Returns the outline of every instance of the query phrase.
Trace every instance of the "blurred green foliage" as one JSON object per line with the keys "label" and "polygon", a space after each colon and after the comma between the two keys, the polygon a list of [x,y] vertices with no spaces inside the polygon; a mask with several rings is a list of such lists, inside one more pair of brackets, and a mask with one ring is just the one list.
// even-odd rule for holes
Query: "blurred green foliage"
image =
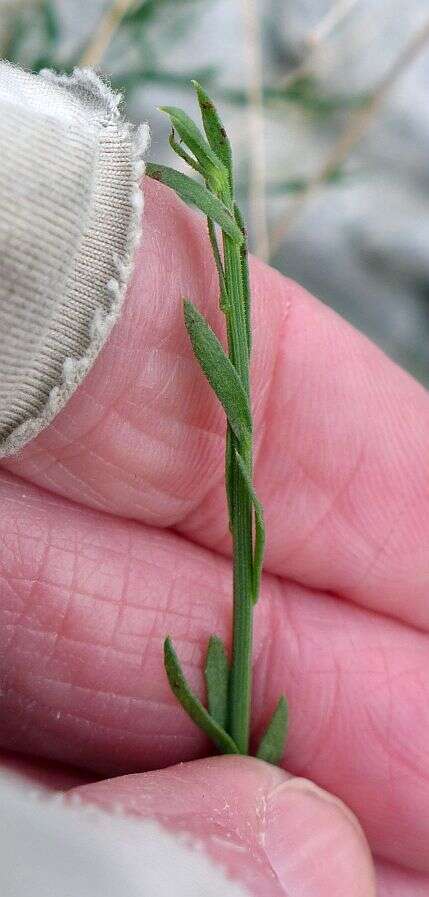
{"label": "blurred green foliage", "polygon": [[[114,88],[121,91],[127,101],[132,99],[133,93],[148,84],[157,84],[191,91],[191,79],[195,78],[209,89],[216,100],[243,107],[248,103],[246,90],[221,86],[218,70],[213,66],[185,71],[177,71],[165,65],[164,40],[159,41],[160,27],[165,38],[167,32],[170,59],[172,46],[192,24],[191,8],[208,6],[211,0],[138,0],[121,19],[106,53],[98,68],[108,77]],[[82,44],[76,47],[68,57],[64,55],[63,46],[67,42],[55,3],[50,0],[32,0],[9,9],[6,34],[0,54],[12,62],[36,72],[45,67],[67,72],[77,66],[94,34],[87,34]],[[361,107],[370,98],[366,95],[346,97],[342,95],[330,96],[323,93],[316,78],[310,74],[293,78],[284,85],[263,85],[263,99],[268,108],[278,109],[287,104],[292,104],[302,109],[303,114],[315,116],[330,116],[342,111]],[[269,192],[297,194],[306,189],[307,183],[301,176],[276,185],[268,185]],[[343,174],[339,169],[330,180],[340,180]]]}
{"label": "blurred green foliage", "polygon": [[[114,89],[121,91],[127,101],[131,100],[135,91],[141,90],[146,84],[156,84],[191,91],[191,79],[196,79],[210,90],[215,100],[245,108],[248,100],[246,90],[222,86],[215,66],[176,71],[166,64],[162,48],[168,35],[169,57],[174,44],[193,23],[192,9],[209,5],[211,0],[138,0],[121,19],[105,55],[98,67],[111,83]],[[6,33],[1,52],[3,58],[36,72],[43,68],[51,68],[69,73],[78,64],[94,35],[90,32],[69,56],[65,56],[63,48],[67,38],[55,4],[52,0],[31,0],[9,10]],[[333,115],[344,110],[362,107],[370,99],[366,94],[349,97],[326,95],[313,75],[302,75],[294,78],[284,85],[263,85],[263,101],[272,110],[291,104],[302,109],[303,114],[320,117]],[[267,185],[267,192],[272,195],[298,194],[306,190],[309,182],[305,178],[298,176],[281,182]],[[342,179],[343,173],[339,168],[328,180],[335,182]],[[160,28],[165,40],[159,41]]]}

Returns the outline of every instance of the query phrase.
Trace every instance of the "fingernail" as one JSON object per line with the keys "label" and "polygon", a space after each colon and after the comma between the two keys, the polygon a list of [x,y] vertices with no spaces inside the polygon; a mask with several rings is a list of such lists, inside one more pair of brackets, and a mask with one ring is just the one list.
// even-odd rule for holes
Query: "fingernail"
{"label": "fingernail", "polygon": [[372,862],[366,841],[361,828],[355,816],[342,802],[305,779],[291,779],[273,790],[268,798],[265,820],[264,848],[271,867],[285,893],[290,897],[341,897],[376,897]]}

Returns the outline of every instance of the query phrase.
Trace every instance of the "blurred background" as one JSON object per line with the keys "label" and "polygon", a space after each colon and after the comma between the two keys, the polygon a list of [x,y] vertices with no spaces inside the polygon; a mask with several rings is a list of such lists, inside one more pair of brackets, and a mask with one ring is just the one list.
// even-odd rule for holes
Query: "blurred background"
{"label": "blurred background", "polygon": [[360,328],[424,383],[429,384],[429,0],[266,0],[0,0],[0,55],[32,71],[48,66],[66,72],[78,64],[94,64],[124,96],[130,118],[149,120],[152,130],[152,159],[177,164],[167,144],[168,126],[156,109],[159,104],[180,105],[195,114],[190,78],[197,78],[213,96],[233,139],[239,200],[247,214],[252,251],[304,285]]}

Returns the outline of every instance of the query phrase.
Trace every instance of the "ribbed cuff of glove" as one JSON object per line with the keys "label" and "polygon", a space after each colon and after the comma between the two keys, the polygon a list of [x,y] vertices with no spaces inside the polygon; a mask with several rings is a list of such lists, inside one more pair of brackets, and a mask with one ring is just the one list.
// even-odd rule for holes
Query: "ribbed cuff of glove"
{"label": "ribbed cuff of glove", "polygon": [[92,70],[77,70],[70,76],[59,76],[47,71],[34,76],[4,63],[0,65],[0,457],[14,454],[49,424],[87,374],[119,314],[139,237],[143,203],[139,182],[144,172],[143,155],[149,141],[148,125],[135,128],[121,117],[118,98]]}

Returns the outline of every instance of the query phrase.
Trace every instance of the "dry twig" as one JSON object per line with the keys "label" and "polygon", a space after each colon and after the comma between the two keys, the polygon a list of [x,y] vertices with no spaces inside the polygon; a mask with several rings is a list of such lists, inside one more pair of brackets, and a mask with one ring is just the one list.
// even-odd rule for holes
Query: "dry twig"
{"label": "dry twig", "polygon": [[284,238],[287,231],[295,221],[308,197],[316,192],[344,163],[352,151],[365,135],[373,123],[386,97],[404,72],[413,62],[429,41],[429,19],[411,39],[404,49],[399,55],[375,89],[369,102],[361,109],[352,114],[345,128],[329,154],[325,162],[319,172],[309,180],[305,190],[295,201],[285,214],[281,216],[270,234],[270,243],[272,252],[276,251]]}
{"label": "dry twig", "polygon": [[94,35],[85,49],[81,57],[79,64],[83,66],[97,66],[101,61],[123,17],[126,13],[133,5],[136,0],[114,0],[104,14]]}
{"label": "dry twig", "polygon": [[326,40],[360,0],[336,0],[326,13],[308,35],[305,42],[309,48],[314,48],[320,45],[322,41]]}
{"label": "dry twig", "polygon": [[346,16],[351,12],[353,8],[361,0],[337,0],[309,33],[305,39],[304,44],[305,51],[303,61],[290,72],[279,82],[280,86],[289,87],[305,76],[311,73],[315,57],[322,47],[323,43],[327,41]]}
{"label": "dry twig", "polygon": [[248,95],[249,105],[248,109],[250,158],[249,163],[249,209],[255,243],[255,254],[264,259],[268,259],[270,252],[269,245],[266,200],[266,162],[263,93],[262,52],[259,20],[254,0],[242,0],[242,4],[248,79]]}

